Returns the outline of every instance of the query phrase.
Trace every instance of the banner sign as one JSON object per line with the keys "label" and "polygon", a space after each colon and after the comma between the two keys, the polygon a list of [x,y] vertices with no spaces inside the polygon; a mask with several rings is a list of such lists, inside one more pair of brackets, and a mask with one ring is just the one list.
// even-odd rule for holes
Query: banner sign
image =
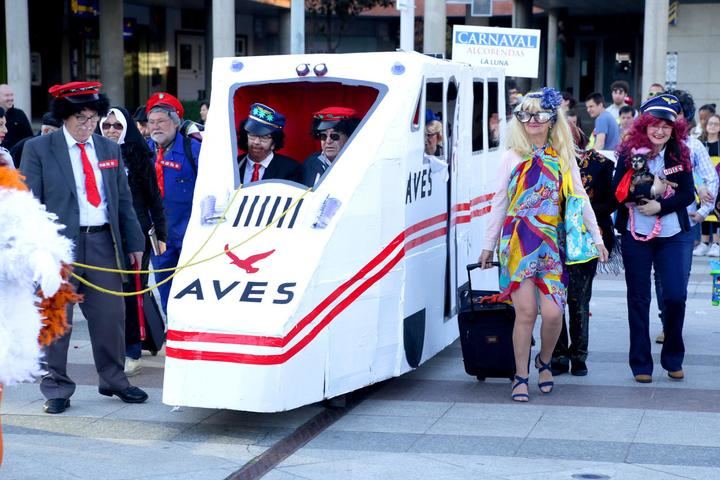
{"label": "banner sign", "polygon": [[456,61],[465,62],[476,66],[489,67],[496,67],[504,69],[506,76],[536,78],[538,74],[540,43],[540,30],[455,25],[453,30],[452,59]]}

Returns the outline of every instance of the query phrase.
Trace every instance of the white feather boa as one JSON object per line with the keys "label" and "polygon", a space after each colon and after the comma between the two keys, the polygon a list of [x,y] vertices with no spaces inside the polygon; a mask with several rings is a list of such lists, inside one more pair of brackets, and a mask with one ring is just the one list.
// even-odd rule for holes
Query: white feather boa
{"label": "white feather boa", "polygon": [[49,297],[57,291],[61,281],[60,273],[62,262],[72,263],[72,241],[58,233],[62,226],[56,222],[56,216],[46,211],[45,207],[28,192],[0,187],[0,384],[8,385],[18,382],[31,380],[41,374],[40,362],[41,352],[38,342],[38,334],[42,325],[40,315],[35,304],[39,299],[35,294],[37,281],[43,288],[45,295]]}

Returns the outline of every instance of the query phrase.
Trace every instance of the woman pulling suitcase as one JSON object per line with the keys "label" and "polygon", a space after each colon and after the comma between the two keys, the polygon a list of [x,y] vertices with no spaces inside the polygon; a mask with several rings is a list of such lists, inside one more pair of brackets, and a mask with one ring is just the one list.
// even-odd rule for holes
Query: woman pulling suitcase
{"label": "woman pulling suitcase", "polygon": [[[582,184],[579,169],[575,160],[572,136],[565,116],[559,108],[562,98],[556,90],[544,87],[541,91],[527,94],[516,108],[508,129],[508,149],[503,156],[482,252],[479,261],[483,268],[489,268],[499,239],[500,291],[491,301],[512,301],[516,316],[513,334],[513,342],[516,372],[512,386],[511,397],[513,401],[525,402],[529,400],[528,384],[529,370],[528,360],[532,333],[539,307],[542,319],[540,353],[535,357],[534,364],[539,373],[538,387],[542,393],[550,393],[554,385],[550,365],[551,357],[561,331],[561,322],[567,298],[568,275],[565,265],[565,251],[562,229],[565,198],[564,191],[573,190],[576,196],[584,198],[583,220],[598,250],[600,261],[606,261],[608,256],[596,219]],[[563,182],[570,182],[571,188],[563,188]]]}

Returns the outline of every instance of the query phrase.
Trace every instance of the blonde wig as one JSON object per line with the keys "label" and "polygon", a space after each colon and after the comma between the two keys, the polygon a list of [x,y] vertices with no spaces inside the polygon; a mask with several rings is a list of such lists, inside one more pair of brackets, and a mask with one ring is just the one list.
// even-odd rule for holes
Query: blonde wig
{"label": "blonde wig", "polygon": [[437,134],[438,138],[438,143],[442,145],[442,123],[437,120],[432,120],[426,124],[425,128],[426,134]]}
{"label": "blonde wig", "polygon": [[[547,141],[558,153],[562,174],[568,173],[571,163],[575,157],[575,150],[572,133],[564,113],[558,107],[554,112],[556,116],[552,121]],[[508,125],[507,148],[512,149],[523,158],[532,154],[533,147],[522,123],[520,123],[514,115]],[[536,97],[544,93],[539,91],[527,93],[515,111],[526,111],[532,113],[540,111],[551,111],[541,107],[542,98]]]}

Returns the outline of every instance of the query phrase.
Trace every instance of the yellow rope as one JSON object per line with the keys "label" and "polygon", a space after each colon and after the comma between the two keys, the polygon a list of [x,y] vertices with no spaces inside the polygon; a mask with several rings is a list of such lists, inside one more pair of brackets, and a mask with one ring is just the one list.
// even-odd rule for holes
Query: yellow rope
{"label": "yellow rope", "polygon": [[[79,268],[114,273],[122,273],[131,274],[165,272],[174,271],[171,275],[159,282],[142,290],[133,292],[119,292],[107,289],[97,285],[76,274],[72,270],[68,270],[70,275],[84,285],[106,294],[123,297],[140,295],[153,290],[162,285],[172,280],[181,270],[208,262],[225,254],[224,251],[193,263],[193,261],[207,245],[225,219],[227,213],[234,202],[241,188],[238,188],[211,232],[202,244],[185,264],[171,268],[152,270],[135,270],[115,269],[82,264],[75,262],[72,265]],[[313,189],[309,188],[289,206],[275,219],[257,232],[229,249],[231,251],[247,243],[261,234],[273,226],[300,202],[300,200]]]}

